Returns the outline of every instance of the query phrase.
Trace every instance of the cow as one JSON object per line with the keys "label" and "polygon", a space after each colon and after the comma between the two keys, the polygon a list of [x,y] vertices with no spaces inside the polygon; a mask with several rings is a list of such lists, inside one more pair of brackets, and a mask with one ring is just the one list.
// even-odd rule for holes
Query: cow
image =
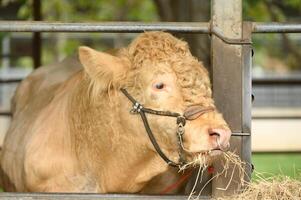
{"label": "cow", "polygon": [[37,69],[19,85],[12,100],[12,122],[6,136],[2,150],[1,161],[2,184],[6,191],[30,192],[59,192],[126,193],[153,192],[147,188],[157,188],[177,169],[185,164],[198,162],[198,166],[209,163],[219,154],[228,148],[231,130],[214,104],[208,72],[201,63],[191,54],[187,43],[165,32],[146,32],[141,34],[126,47],[120,49],[114,54],[98,51],[85,46],[79,47],[78,58],[69,58],[59,63]]}

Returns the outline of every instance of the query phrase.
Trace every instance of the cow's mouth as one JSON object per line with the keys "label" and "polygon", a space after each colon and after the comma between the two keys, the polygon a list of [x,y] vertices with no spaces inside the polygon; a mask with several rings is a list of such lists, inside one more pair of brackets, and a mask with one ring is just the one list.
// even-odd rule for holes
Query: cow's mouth
{"label": "cow's mouth", "polygon": [[186,160],[188,161],[184,167],[185,168],[192,166],[194,167],[201,166],[207,166],[211,164],[212,164],[212,162],[220,156],[226,151],[224,151],[218,148],[216,148],[214,149],[206,150],[195,152],[186,153]]}
{"label": "cow's mouth", "polygon": [[197,161],[198,160],[204,162],[204,159],[207,163],[209,160],[211,161],[215,159],[215,157],[217,157],[228,151],[230,147],[230,146],[229,142],[224,148],[221,144],[218,137],[217,139],[216,137],[216,142],[217,146],[218,147],[207,150],[201,150],[192,152],[185,148],[181,140],[180,139],[180,144],[182,148],[185,152],[186,154],[186,158],[189,160]]}
{"label": "cow's mouth", "polygon": [[215,156],[220,155],[225,151],[223,151],[220,149],[213,149],[211,150],[199,152],[196,154],[203,156]]}
{"label": "cow's mouth", "polygon": [[224,151],[225,153],[225,151],[219,148],[214,148],[216,149],[205,150],[190,152],[192,151],[187,151],[185,152],[189,155],[188,156],[190,155],[195,156],[195,155],[206,156],[213,156],[222,154]]}
{"label": "cow's mouth", "polygon": [[201,168],[211,165],[213,160],[215,160],[215,155],[219,155],[223,152],[220,150],[206,150],[208,151],[203,151],[191,153],[186,153],[186,154],[185,158],[186,162],[184,165],[180,166],[180,170],[184,170],[188,168],[203,167]]}
{"label": "cow's mouth", "polygon": [[214,156],[218,156],[224,153],[226,151],[224,151],[220,149],[215,149],[213,150],[212,150],[208,152],[209,156],[214,157]]}

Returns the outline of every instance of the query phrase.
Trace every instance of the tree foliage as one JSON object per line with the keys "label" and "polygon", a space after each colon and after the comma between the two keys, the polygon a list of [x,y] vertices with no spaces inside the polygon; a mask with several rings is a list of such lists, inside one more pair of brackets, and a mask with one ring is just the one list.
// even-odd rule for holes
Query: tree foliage
{"label": "tree foliage", "polygon": [[[248,0],[243,2],[243,12],[245,20],[261,22],[284,22],[288,23],[290,22],[301,23],[301,0]],[[301,45],[296,44],[296,41],[290,37],[290,34],[266,34],[253,37],[254,41],[255,47],[258,53],[267,55],[265,56],[259,56],[257,61],[264,65],[263,63],[267,58],[271,57],[274,59],[278,59],[278,63],[282,62],[284,66],[285,65],[290,69],[296,69],[300,70],[301,68],[300,62],[301,58]]]}
{"label": "tree foliage", "polygon": [[[42,1],[42,11],[43,19],[49,21],[62,21],[75,22],[98,21],[112,21],[116,20],[123,21],[127,20],[130,21],[150,21],[157,20],[156,8],[151,0],[116,0],[112,1],[104,0],[96,0],[92,1],[82,0],[52,0],[50,1]],[[19,13],[19,17],[31,19],[32,17],[32,1],[34,0],[30,0],[25,2]]]}

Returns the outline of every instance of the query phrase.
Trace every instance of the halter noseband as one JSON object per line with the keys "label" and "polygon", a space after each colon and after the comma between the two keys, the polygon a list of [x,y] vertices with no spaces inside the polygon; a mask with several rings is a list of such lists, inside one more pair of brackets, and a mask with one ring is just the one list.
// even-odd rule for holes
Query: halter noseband
{"label": "halter noseband", "polygon": [[[133,103],[133,107],[130,111],[131,114],[140,114],[142,120],[145,128],[150,140],[152,143],[155,149],[162,159],[169,165],[175,167],[179,167],[185,164],[185,160],[183,157],[182,152],[184,151],[183,144],[183,137],[185,130],[186,119],[187,120],[193,120],[206,113],[207,112],[213,111],[214,109],[213,107],[203,108],[199,106],[192,106],[187,109],[187,112],[186,110],[182,116],[180,113],[167,111],[160,111],[147,108],[144,107],[129,94],[126,89],[122,88],[121,87],[121,92]],[[146,116],[145,113],[149,113],[150,114],[163,116],[174,117],[178,120],[176,120],[177,126],[177,132],[176,130],[178,140],[179,148],[179,160],[177,163],[169,159],[163,152],[157,142],[156,139],[153,134],[150,127]]]}

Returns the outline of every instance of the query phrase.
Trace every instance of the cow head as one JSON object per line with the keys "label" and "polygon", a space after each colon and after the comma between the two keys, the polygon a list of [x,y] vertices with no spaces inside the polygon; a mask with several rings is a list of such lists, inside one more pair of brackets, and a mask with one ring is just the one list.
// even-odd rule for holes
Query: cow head
{"label": "cow head", "polygon": [[[108,94],[113,91],[119,95],[123,105],[121,109],[130,110],[130,101],[120,93],[120,88],[126,88],[131,95],[144,106],[150,108],[157,110],[178,112],[183,113],[195,106],[213,109],[192,120],[188,120],[185,127],[185,133],[183,136],[183,147],[188,161],[192,161],[201,156],[206,163],[212,155],[218,153],[218,150],[210,151],[216,149],[223,149],[228,146],[231,132],[227,124],[220,113],[215,109],[208,72],[198,60],[191,55],[187,43],[178,39],[167,33],[159,32],[150,32],[142,34],[126,48],[120,50],[115,56],[105,53],[96,51],[87,47],[80,47],[79,52],[80,60],[91,80],[91,95],[96,96],[100,94]],[[176,119],[171,117],[152,115],[148,115],[148,120],[151,128],[162,150],[173,160],[178,160],[178,144],[176,132],[177,130]],[[137,128],[141,137],[147,138],[145,131],[139,116],[133,116],[128,113],[123,117],[126,122]],[[149,148],[153,150],[152,144],[147,140],[145,140]]]}

